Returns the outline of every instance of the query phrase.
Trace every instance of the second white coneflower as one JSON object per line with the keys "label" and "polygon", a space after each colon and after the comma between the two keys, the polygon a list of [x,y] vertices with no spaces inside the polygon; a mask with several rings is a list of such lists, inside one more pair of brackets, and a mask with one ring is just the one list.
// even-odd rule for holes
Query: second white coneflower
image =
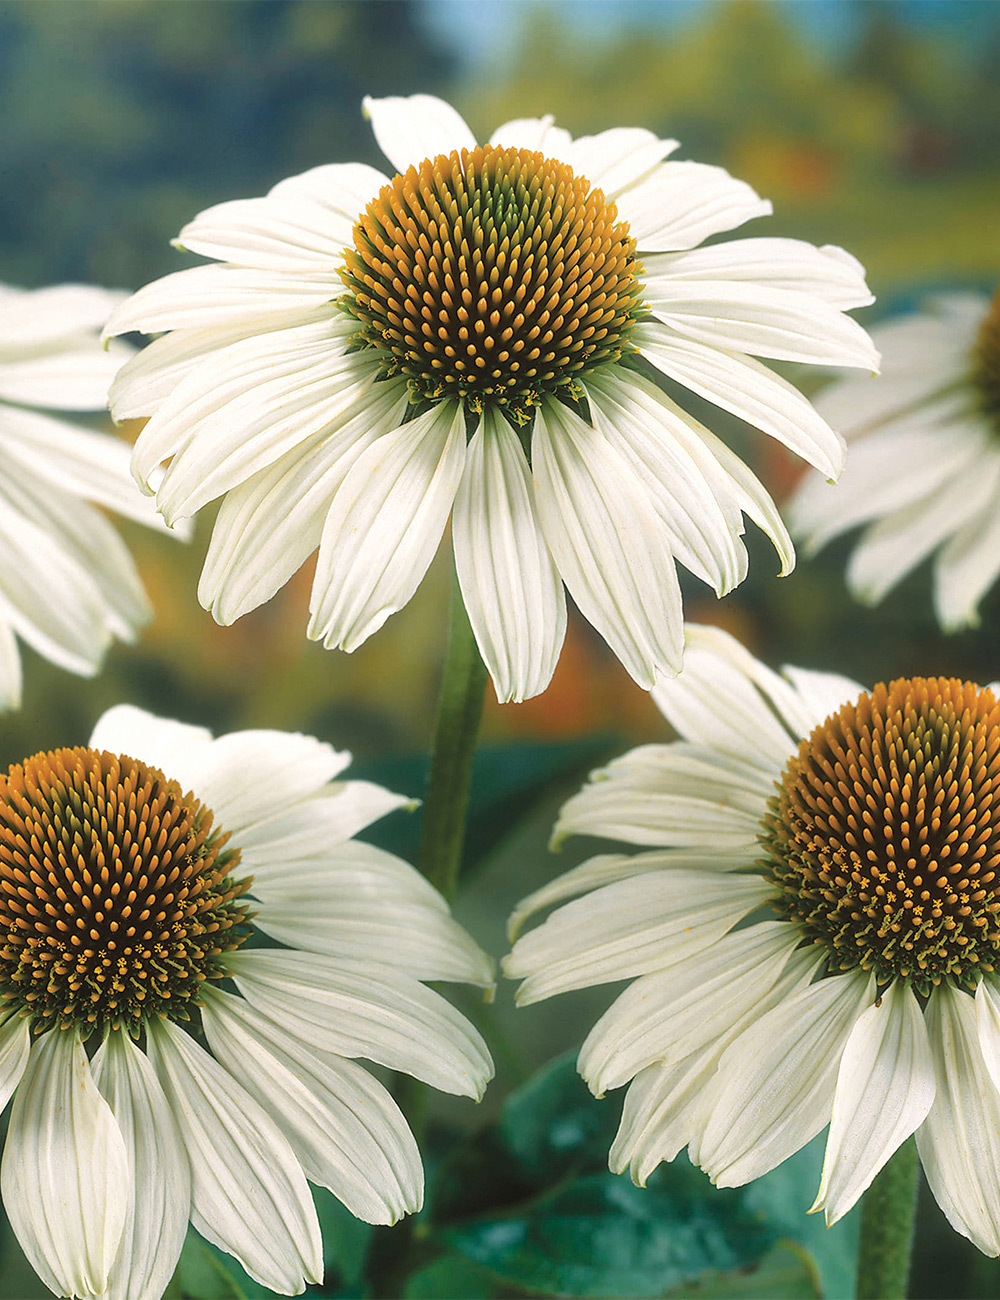
{"label": "second white coneflower", "polygon": [[768,1172],[830,1125],[816,1207],[833,1223],[848,1211],[913,1132],[929,1185],[952,1225],[990,1255],[1000,1254],[1000,707],[995,689],[937,677],[900,679],[869,691],[841,676],[790,668],[778,676],[718,629],[690,627],[685,673],[656,687],[655,697],[683,739],[636,749],[613,763],[564,806],[555,833],[599,835],[640,845],[645,852],[601,854],[525,899],[510,923],[515,937],[528,916],[556,904],[548,920],[515,942],[505,973],[523,981],[518,1000],[527,1003],[571,989],[626,979],[633,981],[591,1031],[580,1053],[579,1069],[596,1094],[630,1083],[610,1165],[640,1182],[684,1147],[720,1186],[739,1186]]}
{"label": "second white coneflower", "polygon": [[871,301],[860,265],[841,250],[778,238],[696,245],[771,210],[750,188],[715,167],[665,160],[676,144],[637,128],[574,139],[547,119],[507,122],[482,146],[453,108],[431,96],[365,101],[379,144],[395,169],[393,177],[357,164],[324,166],[280,183],[264,198],[223,204],[199,214],[177,242],[223,263],[183,271],[147,286],[115,314],[108,331],[168,332],[122,370],[111,399],[116,418],[149,417],[135,449],[134,470],[170,521],[223,497],[200,585],[201,602],[226,624],[270,597],[318,546],[308,635],[329,645],[354,650],[412,597],[452,516],[456,568],[475,637],[501,700],[523,699],[546,688],[566,629],[564,587],[642,686],[680,667],[684,631],[675,559],[723,594],[745,577],[744,513],[770,533],[788,570],[792,546],[767,492],[728,448],[667,397],[647,375],[661,373],[783,441],[830,477],[842,467],[842,443],[804,398],[756,357],[873,369],[878,358],[865,332],[843,312]]}

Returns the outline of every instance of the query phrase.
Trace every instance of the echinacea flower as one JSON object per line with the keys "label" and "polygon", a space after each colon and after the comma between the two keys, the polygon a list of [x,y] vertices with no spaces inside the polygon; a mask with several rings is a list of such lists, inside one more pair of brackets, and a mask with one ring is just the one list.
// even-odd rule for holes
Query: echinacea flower
{"label": "echinacea flower", "polygon": [[129,472],[130,448],[117,438],[48,414],[46,410],[83,412],[105,410],[111,378],[132,350],[119,343],[107,354],[100,346],[98,331],[124,295],[85,285],[64,285],[24,291],[0,285],[0,710],[20,703],[22,679],[17,637],[58,666],[81,675],[94,675],[113,637],[130,642],[149,617],[149,606],[130,552],[98,506],[162,529],[164,523],[134,483]]}
{"label": "echinacea flower", "polygon": [[318,547],[308,636],[353,651],[411,598],[438,547],[450,515],[457,574],[477,642],[501,700],[526,698],[546,688],[566,630],[564,586],[641,686],[681,666],[683,623],[675,559],[723,594],[745,577],[744,513],[770,535],[786,572],[795,558],[786,530],[764,488],[728,447],[674,403],[649,376],[659,372],[776,437],[831,477],[841,470],[843,443],[796,390],[755,358],[875,368],[878,357],[863,329],[843,312],[871,301],[860,265],[840,249],[773,237],[696,246],[772,209],[752,189],[717,167],[665,159],[677,145],[643,129],[616,129],[574,140],[548,118],[507,122],[481,147],[456,110],[433,96],[364,100],[376,137],[395,174],[356,164],[322,166],[277,184],[266,197],[220,204],[200,214],[179,234],[178,245],[222,263],[184,270],[147,285],[113,315],[107,332],[168,332],[123,368],[111,395],[115,418],[148,417],[132,466],[170,522],[223,497],[199,588],[200,601],[225,625],[269,598]]}
{"label": "echinacea flower", "polygon": [[549,919],[516,942],[504,965],[525,1004],[566,990],[627,979],[632,981],[587,1036],[578,1068],[596,1095],[631,1082],[609,1164],[640,1182],[684,1147],[719,1186],[740,1186],[775,1167],[830,1125],[816,1205],[832,1224],[851,1208],[898,1146],[913,1133],[932,1192],[953,1226],[989,1255],[1000,1254],[1000,703],[993,689],[942,677],[903,679],[868,690],[841,676],[790,667],[776,674],[718,629],[689,626],[685,672],[653,693],[681,740],[635,749],[609,765],[562,808],[554,838],[579,833],[632,842],[644,851],[600,855],[566,873],[524,901],[511,920],[512,937],[537,910],[557,905]]}
{"label": "echinacea flower", "polygon": [[910,571],[933,555],[933,602],[938,621],[947,631],[978,623],[978,604],[1000,574],[1000,293],[991,301],[984,295],[965,293],[931,299],[923,311],[882,324],[871,331],[883,354],[883,371],[877,380],[849,377],[834,382],[816,398],[817,409],[846,436],[851,446],[847,469],[834,491],[817,476],[809,475],[791,501],[792,530],[813,553],[837,536],[860,525],[866,526],[849,562],[847,580],[855,597],[874,606]]}
{"label": "echinacea flower", "polygon": [[0,1176],[6,1212],[26,1255],[46,1285],[58,1295],[157,1300],[171,1277],[190,1221],[208,1240],[236,1256],[254,1279],[288,1295],[323,1277],[320,1230],[306,1179],[328,1188],[360,1219],[387,1224],[421,1206],[423,1178],[419,1153],[405,1120],[385,1088],[352,1058],[362,1057],[452,1093],[479,1098],[493,1070],[483,1041],[462,1016],[422,981],[449,980],[491,985],[492,963],[452,919],[441,897],[405,862],[351,836],[406,800],[366,781],[337,780],[350,756],[305,735],[252,730],[221,736],[119,705],[100,718],[89,744],[28,757],[0,779],[0,1103],[15,1095]]}

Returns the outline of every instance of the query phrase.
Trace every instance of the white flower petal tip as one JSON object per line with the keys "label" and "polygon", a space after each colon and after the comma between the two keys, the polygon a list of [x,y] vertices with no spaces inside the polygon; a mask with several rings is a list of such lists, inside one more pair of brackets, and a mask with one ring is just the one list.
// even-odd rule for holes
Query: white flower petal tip
{"label": "white flower petal tip", "polygon": [[117,370],[133,356],[133,349],[120,342],[102,348],[96,331],[123,295],[79,284],[36,290],[1,289],[4,319],[0,323],[0,565],[5,575],[0,582],[0,709],[19,702],[20,664],[16,637],[65,670],[85,676],[94,675],[113,640],[133,641],[152,614],[135,563],[107,515],[114,513],[166,532],[162,518],[138,490],[129,473],[130,447],[116,436],[72,422],[71,413],[104,411]]}

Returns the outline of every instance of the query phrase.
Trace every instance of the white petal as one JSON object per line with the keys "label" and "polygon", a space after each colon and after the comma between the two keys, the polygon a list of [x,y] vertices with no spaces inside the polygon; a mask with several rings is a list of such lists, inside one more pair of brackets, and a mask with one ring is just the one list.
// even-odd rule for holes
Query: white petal
{"label": "white petal", "polygon": [[149,420],[136,444],[132,471],[147,486],[165,455],[173,455],[157,486],[157,506],[169,523],[189,515],[347,415],[372,383],[372,365],[355,354],[346,354],[343,330],[325,322],[235,343],[195,368]]}
{"label": "white petal", "polygon": [[213,990],[202,1011],[205,1032],[214,1053],[274,1118],[292,1145],[309,1180],[330,1189],[354,1215],[369,1223],[389,1224],[421,1207],[423,1196],[423,1173],[418,1149],[403,1116],[385,1089],[360,1066],[327,1054],[321,1058],[273,1021],[255,1012],[245,1000]]}
{"label": "white petal", "polygon": [[0,612],[0,711],[19,707],[21,701],[22,679],[20,656],[13,630]]}
{"label": "white petal", "polygon": [[0,347],[21,349],[53,343],[83,332],[100,330],[112,311],[126,297],[123,293],[89,285],[67,284],[32,290],[20,290],[4,287],[2,296],[3,308],[0,318]]}
{"label": "white petal", "polygon": [[581,612],[597,628],[638,684],[648,689],[659,672],[674,674],[680,670],[683,648],[681,597],[666,527],[654,511],[647,488],[627,462],[607,442],[605,438],[559,402],[549,400],[536,414],[532,445],[532,467],[536,482],[538,511],[545,537],[559,570]]}
{"label": "white petal", "polygon": [[[304,904],[326,889],[356,887],[363,890],[372,900],[396,898],[419,902],[446,914],[449,906],[435,888],[409,864],[396,856],[363,841],[351,841],[329,844],[319,852],[305,852],[299,857],[293,843],[284,847],[279,840],[245,849],[245,864],[254,871],[254,894],[269,901],[288,901],[295,899]],[[252,827],[249,832],[241,832],[238,842],[243,845],[245,835],[254,833]]]}
{"label": "white petal", "polygon": [[16,1014],[7,1014],[0,1023],[0,1113],[4,1109],[14,1092],[24,1072],[28,1060],[30,1041],[30,1019]]}
{"label": "white petal", "polygon": [[855,702],[865,689],[860,683],[840,674],[805,669],[785,664],[780,671],[791,682],[805,706],[811,711],[815,726],[838,711],[844,704]]}
{"label": "white petal", "polygon": [[277,887],[263,893],[254,918],[258,928],[287,946],[359,962],[381,963],[420,980],[467,982],[492,990],[495,983],[493,962],[452,917],[420,899],[391,897],[373,899],[363,879],[338,880],[331,872],[324,887],[309,898],[283,896]]}
{"label": "white petal", "polygon": [[644,376],[613,367],[584,381],[595,429],[630,465],[638,478],[647,486],[652,503],[667,530],[671,549],[678,560],[723,595],[743,580],[747,570],[747,555],[739,535],[743,532],[743,518],[730,481],[698,436],[692,435],[688,417]]}
{"label": "white petal", "polygon": [[58,1295],[80,1297],[103,1291],[119,1245],[132,1188],[124,1142],[111,1111],[94,1084],[85,1050],[76,1031],[53,1029],[42,1035],[33,1045],[15,1096],[0,1174],[3,1201],[11,1225],[29,1261],[44,1283]]}
{"label": "white petal", "polygon": [[713,1104],[698,1145],[691,1155],[719,1186],[739,1186],[766,1173],[807,1143],[829,1122],[841,1056],[856,1019],[875,999],[875,980],[863,971],[824,978],[788,998],[759,1019],[725,1050],[713,1086]]}
{"label": "white petal", "polygon": [[99,1048],[92,1062],[94,1079],[114,1115],[124,1143],[128,1165],[128,1179],[131,1190],[120,1247],[110,1273],[106,1293],[109,1300],[145,1300],[165,1292],[184,1244],[191,1206],[190,1168],[181,1137],[154,1071],[145,1056],[124,1031],[113,1031]]}
{"label": "white petal", "polygon": [[865,271],[860,262],[841,248],[829,245],[818,247],[801,240],[768,237],[722,242],[708,247],[675,254],[654,254],[643,259],[646,277],[691,281],[744,281],[808,293],[841,310],[865,306],[875,301],[865,282]]}
{"label": "white petal", "polygon": [[371,383],[368,391],[360,391],[343,417],[230,490],[219,508],[198,589],[199,601],[225,626],[269,599],[319,546],[328,510],[349,469],[366,448],[384,432],[395,428],[404,415],[408,398],[404,383],[397,381]]}
{"label": "white petal", "polygon": [[709,345],[757,356],[825,365],[854,366],[876,371],[879,367],[879,355],[865,330],[851,318],[809,294],[762,285],[733,282],[674,281],[666,277],[650,277],[645,284],[644,301],[656,317],[681,335]]}
{"label": "white petal", "polygon": [[[679,735],[703,747],[745,762],[756,763],[763,771],[776,778],[797,747],[797,741],[812,730],[817,721],[791,685],[748,652],[733,636],[718,628],[688,624],[685,671],[679,678],[659,683],[652,697]],[[753,737],[753,746],[748,750],[748,737]]]}
{"label": "white petal", "polygon": [[441,402],[423,415],[378,438],[356,459],[333,500],[324,527],[310,605],[309,637],[349,651],[356,649],[412,597],[437,549],[462,476],[466,452],[464,414],[459,403]]}
{"label": "white petal", "polygon": [[205,209],[182,229],[174,243],[176,247],[242,266],[293,272],[327,274],[340,257],[350,237],[354,221],[344,216],[338,223],[329,209],[303,197],[269,197],[230,201]]}
{"label": "white petal", "polygon": [[414,810],[418,802],[371,782],[349,780],[326,785],[307,800],[267,818],[256,818],[251,825],[241,830],[236,838],[247,864],[260,860],[261,865],[310,857],[322,858],[331,848],[349,839],[375,821],[398,809]]}
{"label": "white petal", "polygon": [[631,233],[636,239],[640,251],[692,249],[710,236],[736,227],[753,218],[771,214],[771,203],[761,199],[749,185],[732,177],[722,168],[689,161],[668,161],[615,197],[620,217],[629,223]]}
{"label": "white petal", "polygon": [[934,1103],[916,1138],[921,1163],[932,1193],[952,1226],[990,1257],[1000,1256],[1000,1093],[990,1077],[978,1038],[975,1001],[967,994],[944,982],[932,990],[925,1015],[938,1086]]}
{"label": "white petal", "polygon": [[407,975],[374,962],[354,962],[306,953],[272,950],[238,952],[227,957],[227,967],[247,1000],[305,1042],[344,1057],[362,1057],[410,1074],[444,1092],[480,1098],[493,1071],[491,1059],[479,1034],[445,999]]}
{"label": "white petal", "polygon": [[[978,608],[981,599],[1000,573],[1000,505],[1000,462],[996,462],[994,476],[995,489],[992,500],[976,514],[966,518],[962,528],[953,536],[937,559],[934,577],[934,603],[939,622],[945,630],[956,630],[964,626],[979,623]],[[986,476],[988,467],[982,466],[982,473]]]}
{"label": "white petal", "polygon": [[814,946],[792,952],[777,977],[767,981],[754,981],[755,1002],[743,999],[731,1018],[716,1021],[716,1036],[700,1049],[680,1060],[671,1058],[645,1068],[634,1079],[627,1092],[620,1126],[608,1159],[613,1172],[622,1172],[628,1165],[633,1181],[642,1186],[660,1162],[673,1160],[683,1146],[697,1141],[703,1124],[706,1099],[711,1099],[711,1087],[720,1059],[729,1044],[752,1023],[800,989],[807,987],[823,959],[823,953]]}
{"label": "white petal", "polygon": [[198,751],[196,771],[192,757],[192,785],[213,810],[220,825],[234,833],[285,810],[297,801],[311,796],[341,772],[350,763],[350,754],[308,735],[272,730],[246,730],[220,736]]}
{"label": "white petal", "polygon": [[660,138],[644,128],[613,128],[592,136],[582,136],[572,142],[567,158],[576,173],[585,176],[594,188],[601,188],[610,202],[619,192],[639,181],[645,176],[679,145],[676,140]]}
{"label": "white petal", "polygon": [[309,275],[208,264],[172,273],[148,284],[120,306],[106,323],[105,337],[136,331],[149,334],[181,328],[201,329],[212,327],[226,329],[254,324],[261,330],[274,329],[298,323],[323,304],[331,303],[342,293],[342,284],[333,272],[326,275]]}
{"label": "white petal", "polygon": [[475,138],[458,112],[441,99],[424,93],[403,97],[374,98],[367,95],[363,101],[363,112],[370,121],[379,147],[400,174],[424,160],[464,149],[473,150],[476,146]]}
{"label": "white petal", "polygon": [[983,976],[977,989],[975,999],[980,1047],[986,1068],[996,1087],[1000,1090],[1000,993],[995,976]]}
{"label": "white petal", "polygon": [[758,1002],[760,993],[772,985],[800,939],[800,931],[788,922],[766,921],[724,936],[716,943],[671,965],[667,970],[639,977],[623,992],[590,1031],[579,1055],[578,1069],[596,1096],[623,1085],[641,1070],[661,1060],[679,1061],[709,1044]]}
{"label": "white petal", "polygon": [[91,748],[140,759],[148,765],[159,768],[167,777],[178,781],[186,790],[190,788],[190,774],[199,771],[202,755],[213,739],[208,729],[161,718],[131,705],[117,705],[106,711],[97,722],[89,742]]}
{"label": "white petal", "polygon": [[572,151],[572,137],[566,129],[554,127],[554,116],[548,115],[542,118],[514,119],[502,125],[489,138],[489,145],[505,148],[527,149],[533,152],[541,152],[548,158],[568,161]]}
{"label": "white petal", "polygon": [[117,370],[132,354],[132,349],[117,343],[106,352],[100,348],[96,337],[85,337],[77,341],[69,342],[61,348],[28,355],[0,355],[0,399],[48,408],[81,411],[103,409],[107,401],[109,387]]}
{"label": "white petal", "polygon": [[898,979],[858,1018],[844,1048],[839,1071],[821,1183],[813,1210],[824,1209],[828,1227],[841,1218],[857,1201],[892,1154],[923,1122],[935,1098],[934,1067],[923,1015],[909,984]]}
{"label": "white petal", "polygon": [[512,912],[507,924],[507,936],[511,944],[517,939],[526,920],[538,912],[618,880],[663,869],[676,869],[727,872],[750,866],[760,857],[759,845],[755,842],[742,850],[665,849],[657,852],[630,854],[602,854],[589,859],[559,876],[523,899]]}
{"label": "white petal", "polygon": [[566,991],[663,970],[722,937],[741,918],[770,899],[774,888],[758,877],[737,877],[676,869],[664,870],[611,883],[558,909],[543,924],[520,938],[502,964],[507,977],[524,980],[515,998],[520,1006]]}
{"label": "white petal", "polygon": [[515,434],[500,416],[488,410],[468,446],[464,474],[455,500],[453,528],[456,569],[465,605],[482,656],[492,676],[499,702],[520,701],[541,693],[549,684],[565,636],[566,614],[563,586],[539,526],[530,469]]}
{"label": "white petal", "polygon": [[773,784],[748,764],[738,771],[717,761],[710,750],[696,757],[682,745],[656,747],[656,761],[639,766],[629,754],[593,775],[594,779],[563,805],[552,837],[557,845],[569,834],[596,835],[651,847],[700,847],[739,851],[755,841]]}
{"label": "white petal", "polygon": [[388,178],[380,171],[366,164],[356,163],[321,164],[303,173],[281,180],[269,192],[268,197],[273,200],[293,199],[297,204],[317,205],[331,213],[331,225],[335,235],[347,242],[350,236],[348,225],[353,228],[359,214],[388,182]]}
{"label": "white petal", "polygon": [[308,1281],[321,1282],[323,1275],[321,1238],[317,1217],[303,1172],[286,1138],[264,1108],[186,1033],[165,1019],[147,1024],[147,1051],[182,1134],[192,1169],[192,1225],[207,1239],[235,1256],[254,1280],[281,1294],[298,1294]]}
{"label": "white petal", "polygon": [[807,399],[792,385],[753,358],[676,336],[651,321],[635,328],[632,339],[643,355],[672,379],[780,441],[830,478],[837,477],[843,466],[845,447],[842,438],[819,416]]}

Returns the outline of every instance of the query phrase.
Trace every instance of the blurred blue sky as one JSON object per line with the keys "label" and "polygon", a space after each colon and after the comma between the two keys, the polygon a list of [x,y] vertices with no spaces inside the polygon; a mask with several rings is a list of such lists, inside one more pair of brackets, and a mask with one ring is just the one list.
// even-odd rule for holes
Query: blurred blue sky
{"label": "blurred blue sky", "polygon": [[[526,11],[546,8],[569,22],[578,40],[595,43],[625,29],[666,31],[690,23],[722,0],[425,0],[424,18],[437,36],[459,54],[472,76],[488,70],[505,70],[517,49]],[[850,46],[865,23],[870,5],[893,5],[896,16],[915,28],[935,31],[942,39],[971,47],[1000,30],[1000,4],[995,0],[778,0],[781,9],[812,43],[835,55]]]}

